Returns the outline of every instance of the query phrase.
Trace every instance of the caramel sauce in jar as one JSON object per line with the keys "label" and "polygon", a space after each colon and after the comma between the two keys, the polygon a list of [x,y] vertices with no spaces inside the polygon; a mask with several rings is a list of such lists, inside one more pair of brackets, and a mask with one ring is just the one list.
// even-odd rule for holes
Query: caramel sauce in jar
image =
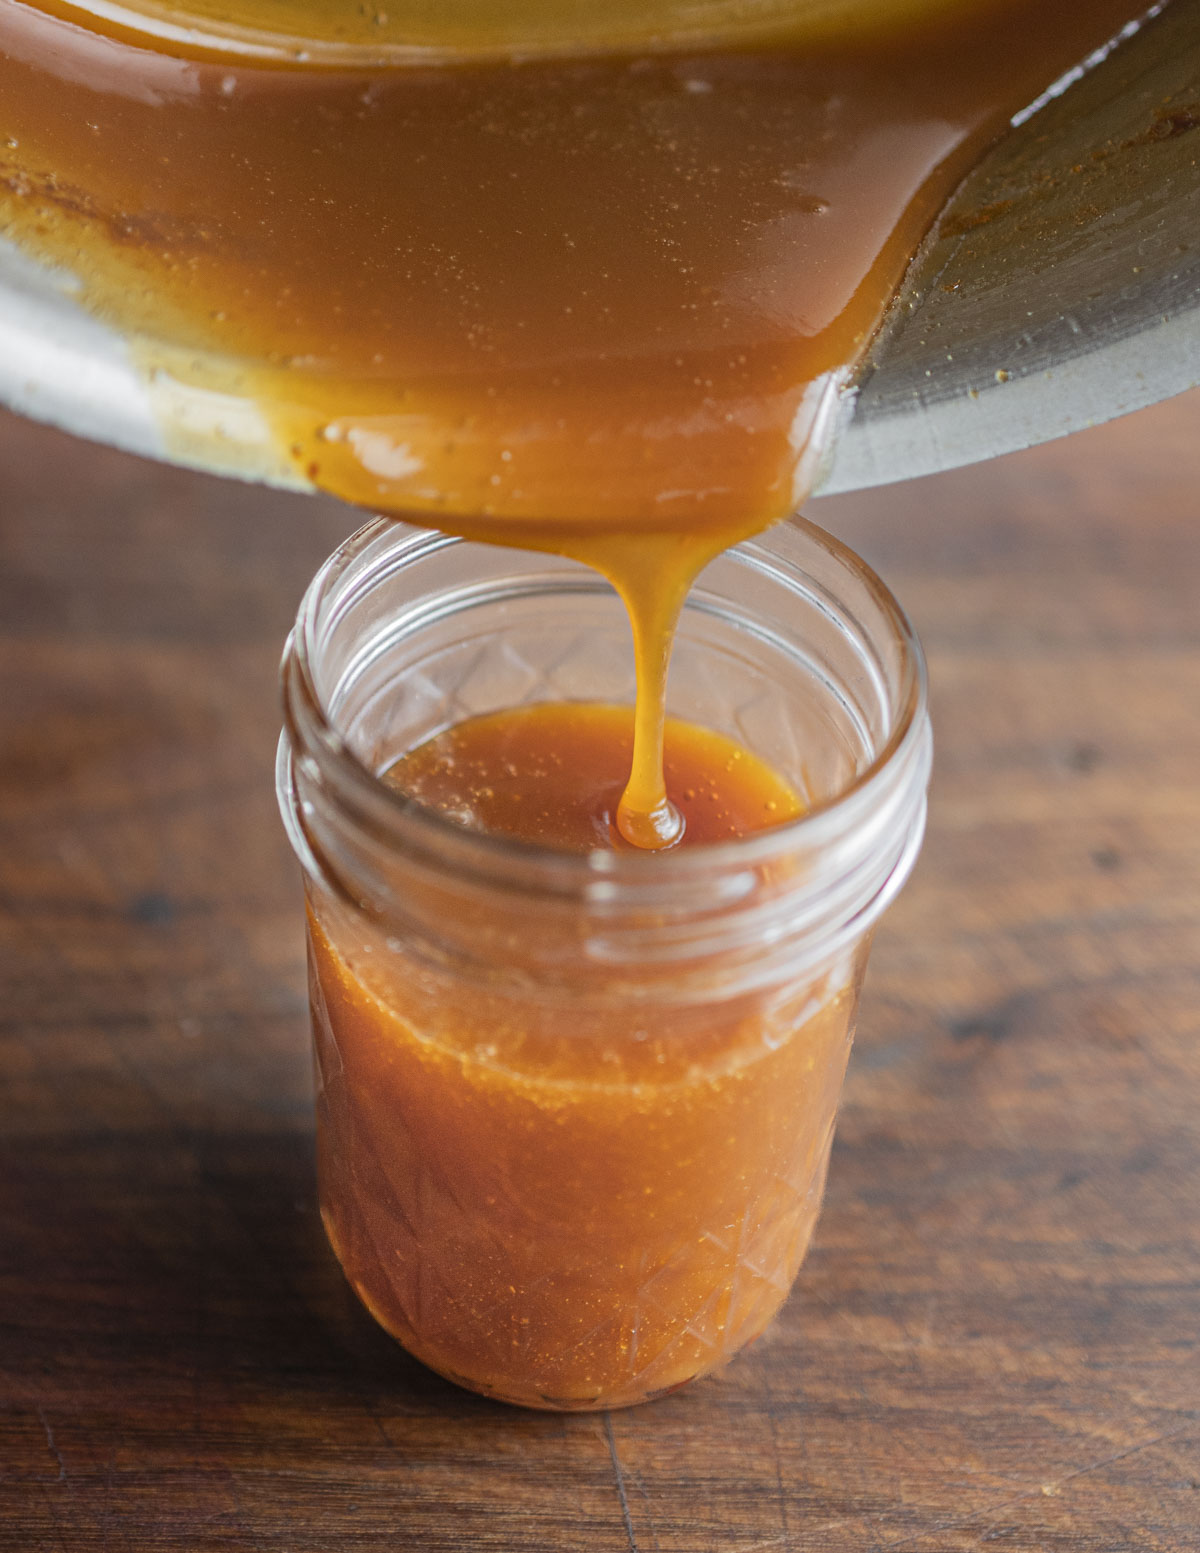
{"label": "caramel sauce in jar", "polygon": [[322,1212],[337,1255],[368,1309],[420,1360],[474,1390],[534,1407],[593,1408],[634,1404],[713,1369],[760,1332],[785,1297],[814,1229],[872,923],[910,868],[922,831],[929,751],[919,653],[895,604],[861,564],[817,531],[791,529],[717,561],[683,616],[674,689],[715,726],[668,718],[663,732],[666,791],[683,829],[669,848],[648,854],[624,840],[617,822],[635,734],[633,707],[593,697],[631,674],[620,606],[601,582],[565,560],[413,537],[380,523],[349,542],[312,585],[286,658],[280,799],[306,878]]}
{"label": "caramel sauce in jar", "polygon": [[[491,974],[442,976],[367,950],[372,940],[324,910],[309,919],[316,1016],[323,1218],[349,1278],[377,1320],[434,1369],[490,1395],[532,1406],[583,1408],[630,1404],[685,1382],[756,1336],[784,1298],[807,1245],[819,1205],[836,1101],[848,1050],[861,953],[828,984],[792,986],[784,997],[726,996],[715,956],[709,996],[687,1002],[656,994],[654,972],[639,971],[640,1025],[630,996],[615,1000],[576,962],[577,946],[561,945],[568,974],[553,990],[519,991]],[[467,828],[579,853],[624,846],[614,824],[632,747],[632,709],[617,705],[546,703],[467,720],[404,756],[385,776],[389,785]],[[669,794],[686,821],[679,849],[750,836],[803,812],[797,796],[778,775],[729,738],[670,720],[664,745]]]}
{"label": "caramel sauce in jar", "polygon": [[441,991],[431,1040],[421,997],[337,948],[315,915],[309,927],[317,1005],[318,1155],[323,1218],[332,1244],[354,1288],[375,1318],[420,1360],[452,1380],[496,1398],[529,1406],[575,1410],[630,1405],[669,1391],[716,1367],[762,1331],[791,1289],[818,1213],[866,948],[831,981],[800,985],[766,1017],[760,999],[749,998],[646,1013],[646,1028],[563,1001],[554,1024],[551,1004],[509,1001],[485,989]]}
{"label": "caramel sauce in jar", "polygon": [[[619,831],[618,812],[628,776],[634,737],[633,709],[593,702],[549,702],[520,707],[461,721],[403,756],[387,771],[385,780],[402,794],[470,829],[576,852],[627,845]],[[682,822],[677,845],[690,846],[740,838],[798,817],[804,811],[800,798],[778,774],[736,742],[698,726],[672,719],[665,724],[663,764],[667,793]]]}

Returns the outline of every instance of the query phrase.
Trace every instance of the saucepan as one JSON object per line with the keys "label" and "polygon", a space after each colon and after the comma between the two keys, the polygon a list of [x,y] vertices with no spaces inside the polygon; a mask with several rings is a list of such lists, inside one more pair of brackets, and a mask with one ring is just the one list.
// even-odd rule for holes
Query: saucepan
{"label": "saucepan", "polygon": [[[1031,445],[1151,404],[1200,382],[1200,0],[1171,0],[1070,85],[1028,108],[959,190],[918,256],[845,404],[842,431],[818,485],[820,495],[939,471]],[[74,298],[72,276],[42,265],[0,238],[0,403],[75,433],[134,452],[219,473],[304,489],[303,477],[282,458],[253,402],[235,395],[147,380],[130,342],[88,314]],[[605,26],[624,26],[636,43],[646,0],[619,0]],[[555,0],[527,0],[525,10],[542,18],[537,46],[554,47]],[[668,0],[682,13],[710,16],[735,0]],[[444,26],[465,1],[423,7]],[[827,0],[813,13],[835,17],[851,0]],[[287,6],[288,0],[256,0],[257,16]],[[759,0],[767,20],[789,0]],[[330,0],[313,0],[314,15],[339,10]],[[213,0],[191,0],[198,14]]]}

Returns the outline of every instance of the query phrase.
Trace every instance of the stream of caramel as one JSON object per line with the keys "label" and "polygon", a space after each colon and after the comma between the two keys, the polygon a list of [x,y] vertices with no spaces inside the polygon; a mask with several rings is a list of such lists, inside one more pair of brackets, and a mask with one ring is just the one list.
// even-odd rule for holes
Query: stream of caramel
{"label": "stream of caramel", "polygon": [[[617,6],[611,46],[590,20],[585,53],[555,53],[550,0],[523,7],[541,17],[535,57],[504,57],[505,39],[480,25],[474,54],[468,3],[451,6],[457,56],[386,55],[397,28],[388,22],[375,64],[354,26],[349,66],[324,49],[253,53],[245,28],[152,37],[132,13],[102,22],[78,6],[0,0],[0,232],[77,276],[86,306],[130,337],[144,368],[256,401],[288,456],[313,483],[349,501],[476,539],[555,550],[599,568],[622,594],[631,614],[639,665],[637,733],[620,828],[638,846],[664,846],[678,829],[661,781],[663,697],[673,626],[691,581],[714,553],[794,511],[811,489],[834,430],[836,404],[931,221],[962,174],[1013,113],[1132,18],[1133,0],[837,0],[838,26],[815,25],[813,0],[771,6],[768,32],[675,44],[652,30],[632,49],[638,6]],[[313,0],[313,37],[328,35],[338,8]],[[284,5],[303,33],[304,7]]]}

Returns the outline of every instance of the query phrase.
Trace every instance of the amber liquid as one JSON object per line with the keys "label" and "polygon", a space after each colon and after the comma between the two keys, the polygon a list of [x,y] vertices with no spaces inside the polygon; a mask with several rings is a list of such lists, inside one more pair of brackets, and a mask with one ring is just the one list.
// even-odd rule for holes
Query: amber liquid
{"label": "amber liquid", "polygon": [[[678,997],[670,966],[623,967],[624,995],[615,994],[602,964],[589,969],[569,907],[531,924],[514,898],[509,932],[538,934],[559,976],[536,986],[510,974],[520,948],[487,947],[504,929],[489,912],[465,925],[477,964],[448,974],[406,944],[383,951],[370,930],[315,900],[311,923],[323,1216],[353,1286],[380,1322],[434,1369],[489,1394],[533,1406],[580,1408],[629,1404],[681,1384],[734,1352],[763,1328],[786,1295],[816,1222],[864,951],[826,973],[766,994],[735,991],[718,956],[705,996]],[[545,703],[470,719],[403,756],[386,775],[398,790],[468,828],[579,853],[624,845],[614,825],[634,733],[629,707]],[[664,740],[668,791],[686,819],[681,848],[754,835],[801,813],[798,797],[772,769],[722,735],[671,719]],[[457,923],[475,908],[469,895],[451,908]]]}
{"label": "amber liquid", "polygon": [[710,555],[794,510],[807,494],[831,433],[833,398],[864,352],[919,240],[955,182],[1013,112],[1138,12],[1135,0],[862,0],[843,36],[799,26],[751,46],[617,54],[570,58],[345,70],[293,58],[265,68],[191,41],[170,53],[141,34],[80,26],[83,9],[0,0],[0,229],[79,275],[89,307],[138,335],[146,368],[254,397],[290,458],[316,483],[351,501],[478,538],[553,549],[596,565],[623,593],[632,615],[639,660],[639,724],[622,828],[639,845],[662,845],[674,835],[659,765],[665,675],[674,620],[691,580]]}
{"label": "amber liquid", "polygon": [[[618,811],[628,778],[634,735],[634,713],[629,707],[570,702],[536,704],[469,719],[452,727],[403,756],[385,775],[391,786],[464,827],[576,853],[627,846],[618,826]],[[664,731],[663,769],[667,795],[682,822],[679,846],[735,840],[800,816],[801,800],[782,777],[736,742],[693,724],[668,718]]]}

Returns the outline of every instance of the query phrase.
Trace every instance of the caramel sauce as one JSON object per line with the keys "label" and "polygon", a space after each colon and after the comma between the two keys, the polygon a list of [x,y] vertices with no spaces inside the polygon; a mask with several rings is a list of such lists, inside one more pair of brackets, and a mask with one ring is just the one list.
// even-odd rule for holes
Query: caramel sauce
{"label": "caramel sauce", "polygon": [[[577,56],[563,56],[553,0],[521,6],[542,57],[511,59],[500,8],[458,3],[443,15],[442,50],[400,49],[390,22],[375,41],[323,0],[228,7],[195,0],[192,30],[171,37],[131,9],[101,22],[80,6],[0,0],[0,231],[77,275],[88,307],[132,335],[145,368],[252,397],[298,468],[314,483],[355,503],[484,540],[556,550],[598,566],[627,600],[640,661],[637,736],[621,827],[640,846],[668,844],[676,827],[661,781],[663,690],[674,620],[690,582],[712,554],[793,511],[809,492],[832,433],[836,395],[860,359],[923,233],[963,171],[1016,110],[1130,19],[1133,0],[838,0],[834,6],[767,5],[764,26],[718,36],[681,24],[682,49],[653,18],[693,15],[687,5],[616,6],[609,34],[589,11]],[[253,18],[349,46],[346,67],[324,48],[262,49],[246,29]],[[413,8],[415,36],[437,35],[438,6]]]}
{"label": "caramel sauce", "polygon": [[[606,703],[536,703],[462,721],[404,755],[386,772],[386,780],[399,791],[467,828],[576,852],[623,845],[617,814],[629,774],[634,736],[634,710]],[[738,839],[801,815],[801,800],[776,772],[737,743],[717,733],[677,719],[667,719],[664,730],[663,769],[667,796],[682,821],[681,846]]]}

